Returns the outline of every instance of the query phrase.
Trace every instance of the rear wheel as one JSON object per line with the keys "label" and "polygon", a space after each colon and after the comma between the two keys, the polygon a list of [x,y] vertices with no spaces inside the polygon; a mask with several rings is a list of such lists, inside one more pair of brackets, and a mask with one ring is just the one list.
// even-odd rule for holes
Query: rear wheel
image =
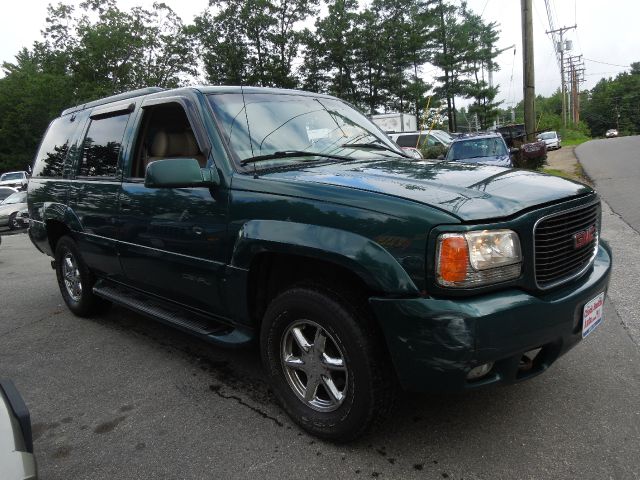
{"label": "rear wheel", "polygon": [[363,434],[370,428],[383,421],[392,408],[395,392],[395,380],[384,344],[374,325],[364,312],[359,312],[348,302],[327,290],[316,287],[300,286],[287,290],[272,301],[265,315],[261,332],[261,349],[264,364],[274,388],[274,392],[291,418],[308,432],[321,438],[336,441],[349,441]]}
{"label": "rear wheel", "polygon": [[69,309],[78,316],[89,316],[110,307],[110,303],[94,295],[92,290],[95,280],[92,274],[84,262],[75,243],[71,237],[63,236],[57,243],[55,251],[56,274],[62,296]]}

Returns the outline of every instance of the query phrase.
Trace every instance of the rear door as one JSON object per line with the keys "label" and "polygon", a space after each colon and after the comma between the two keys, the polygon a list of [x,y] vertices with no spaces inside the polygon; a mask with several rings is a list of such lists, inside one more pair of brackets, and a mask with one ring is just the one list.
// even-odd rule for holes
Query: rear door
{"label": "rear door", "polygon": [[121,279],[122,271],[117,253],[117,245],[118,231],[117,227],[118,199],[121,187],[123,153],[127,146],[123,143],[135,104],[130,102],[121,102],[104,107],[98,107],[91,112],[89,120],[70,184],[68,202],[79,224],[79,228],[76,240],[84,258],[91,269],[104,276]]}
{"label": "rear door", "polygon": [[143,103],[141,112],[136,121],[132,152],[126,163],[120,196],[118,218],[121,262],[127,282],[137,288],[167,299],[214,314],[223,314],[220,291],[225,269],[224,259],[227,230],[227,191],[222,189],[196,188],[147,188],[144,184],[144,172],[148,163],[166,158],[197,158],[203,168],[214,166],[209,153],[211,149],[195,103],[186,96],[148,100]]}

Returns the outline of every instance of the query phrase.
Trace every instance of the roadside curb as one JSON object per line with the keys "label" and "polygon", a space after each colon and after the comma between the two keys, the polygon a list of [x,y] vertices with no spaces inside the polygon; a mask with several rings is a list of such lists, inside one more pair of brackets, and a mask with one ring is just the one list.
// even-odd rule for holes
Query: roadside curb
{"label": "roadside curb", "polygon": [[580,169],[582,173],[582,175],[590,184],[595,186],[595,183],[589,174],[585,167],[580,160],[580,156],[578,151],[582,145],[586,144],[594,140],[590,140],[574,147],[573,152],[574,155],[576,159],[577,164],[580,165]]}

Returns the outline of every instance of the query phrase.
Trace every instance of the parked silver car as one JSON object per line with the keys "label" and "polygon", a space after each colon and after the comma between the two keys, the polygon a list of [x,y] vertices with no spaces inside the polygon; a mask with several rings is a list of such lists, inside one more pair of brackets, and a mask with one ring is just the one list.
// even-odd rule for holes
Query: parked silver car
{"label": "parked silver car", "polygon": [[32,431],[29,412],[22,398],[12,382],[8,380],[0,380],[0,478],[4,480],[37,480],[37,468],[33,450]]}
{"label": "parked silver car", "polygon": [[548,150],[561,148],[561,137],[559,137],[556,131],[549,131],[541,133],[537,136],[538,141],[544,141]]}
{"label": "parked silver car", "polygon": [[10,187],[0,186],[0,202],[1,202],[11,195],[17,192],[18,192],[18,190],[12,187]]}
{"label": "parked silver car", "polygon": [[0,227],[8,226],[12,230],[20,228],[23,225],[18,217],[20,212],[27,208],[27,192],[17,192],[8,197],[0,203]]}

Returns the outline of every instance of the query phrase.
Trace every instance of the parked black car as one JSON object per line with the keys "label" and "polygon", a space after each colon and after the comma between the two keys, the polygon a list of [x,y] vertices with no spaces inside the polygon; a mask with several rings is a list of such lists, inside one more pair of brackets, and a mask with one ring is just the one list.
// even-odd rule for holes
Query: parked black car
{"label": "parked black car", "polygon": [[444,158],[444,160],[507,167],[512,167],[513,165],[510,152],[502,136],[496,133],[480,133],[463,135],[453,140]]}

